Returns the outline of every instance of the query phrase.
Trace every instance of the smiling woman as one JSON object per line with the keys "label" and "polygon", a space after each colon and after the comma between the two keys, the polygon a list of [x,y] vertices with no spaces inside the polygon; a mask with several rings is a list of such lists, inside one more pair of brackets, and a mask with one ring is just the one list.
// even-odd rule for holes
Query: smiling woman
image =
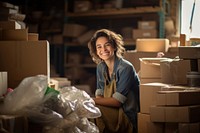
{"label": "smiling woman", "polygon": [[93,36],[88,44],[89,50],[90,50],[90,54],[97,65],[97,72],[96,70],[97,78],[97,83],[94,101],[95,101],[96,105],[100,108],[102,115],[101,117],[95,120],[96,124],[99,128],[101,132],[107,133],[111,132],[116,133],[126,132],[128,133],[137,132],[137,112],[139,112],[139,79],[134,67],[132,64],[123,58],[123,55],[125,51],[124,44],[122,36],[114,32],[107,29],[102,29],[97,31]]}

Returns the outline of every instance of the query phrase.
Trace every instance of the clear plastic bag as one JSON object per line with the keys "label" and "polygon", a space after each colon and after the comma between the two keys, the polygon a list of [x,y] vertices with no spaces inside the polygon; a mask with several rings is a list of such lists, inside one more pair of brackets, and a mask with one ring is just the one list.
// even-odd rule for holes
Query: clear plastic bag
{"label": "clear plastic bag", "polygon": [[[94,100],[88,95],[85,91],[77,89],[78,88],[71,86],[73,87],[66,87],[61,89],[60,92],[59,99],[61,102],[59,103],[66,103],[64,104],[60,104],[60,107],[63,108],[67,109],[70,106],[71,111],[72,111],[76,112],[79,117],[82,118],[84,117],[89,118],[96,118],[101,116],[101,112],[100,112],[99,108],[96,107],[95,104]],[[67,114],[64,114],[68,112],[63,112],[62,116],[66,116]],[[65,105],[69,105],[68,107],[65,107]],[[70,112],[69,110],[68,114],[69,112]]]}
{"label": "clear plastic bag", "polygon": [[39,107],[32,108],[26,112],[29,118],[32,122],[37,123],[41,125],[50,127],[54,127],[58,129],[63,129],[71,127],[76,125],[80,119],[79,118],[76,113],[73,112],[68,115],[67,118],[64,119],[62,115],[50,109],[43,106],[37,106]]}
{"label": "clear plastic bag", "polygon": [[93,123],[91,122],[86,118],[82,118],[77,125],[77,126],[82,132],[91,133],[98,133],[99,131],[98,127]]}
{"label": "clear plastic bag", "polygon": [[32,122],[39,123],[45,125],[52,125],[56,124],[56,126],[58,122],[63,119],[62,115],[61,115],[54,111],[48,108],[46,108],[42,106],[37,106],[39,107],[35,107],[33,108],[27,109],[27,114],[29,118]]}
{"label": "clear plastic bag", "polygon": [[42,75],[38,75],[36,76],[24,78],[22,81],[17,88],[16,88],[5,97],[4,102],[1,106],[0,114],[24,114],[26,109],[26,108],[35,106],[36,105],[40,104],[43,102],[43,98],[47,88],[48,83],[47,80],[47,76]]}

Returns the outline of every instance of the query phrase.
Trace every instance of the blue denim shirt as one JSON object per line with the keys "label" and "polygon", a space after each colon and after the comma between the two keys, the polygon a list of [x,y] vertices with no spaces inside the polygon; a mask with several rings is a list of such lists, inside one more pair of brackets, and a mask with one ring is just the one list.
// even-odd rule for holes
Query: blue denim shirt
{"label": "blue denim shirt", "polygon": [[[114,71],[109,82],[111,82],[115,77],[116,81],[116,92],[111,96],[116,99],[122,103],[122,107],[125,113],[133,124],[137,124],[137,112],[139,112],[139,82],[140,82],[137,74],[133,65],[128,61],[122,58],[115,58],[114,69]],[[107,72],[107,67],[105,63],[106,62],[101,62],[101,63],[97,65],[97,89],[95,93],[95,95],[103,95],[104,88],[105,82],[105,78],[104,73]]]}

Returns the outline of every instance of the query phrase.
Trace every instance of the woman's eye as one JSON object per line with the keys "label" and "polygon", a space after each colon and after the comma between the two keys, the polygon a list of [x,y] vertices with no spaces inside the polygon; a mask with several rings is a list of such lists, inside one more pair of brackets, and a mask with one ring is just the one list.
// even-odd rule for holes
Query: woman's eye
{"label": "woman's eye", "polygon": [[111,46],[111,44],[110,43],[106,43],[105,46]]}
{"label": "woman's eye", "polygon": [[102,47],[100,46],[95,47],[98,49],[99,49]]}

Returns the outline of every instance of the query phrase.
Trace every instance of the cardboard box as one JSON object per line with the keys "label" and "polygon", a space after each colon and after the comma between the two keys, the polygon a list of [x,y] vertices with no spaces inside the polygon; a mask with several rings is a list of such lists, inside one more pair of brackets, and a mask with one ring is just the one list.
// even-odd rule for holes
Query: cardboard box
{"label": "cardboard box", "polygon": [[187,83],[186,75],[189,70],[190,72],[190,64],[189,60],[172,59],[170,60],[166,60],[162,62],[161,63],[161,75],[162,81],[163,83],[167,83],[179,85],[186,85]]}
{"label": "cardboard box", "polygon": [[179,58],[182,59],[200,59],[200,47],[190,46],[180,46],[179,49]]}
{"label": "cardboard box", "polygon": [[168,58],[140,58],[140,77],[143,78],[161,78],[161,74],[160,63],[162,60],[166,60]]}
{"label": "cardboard box", "polygon": [[191,69],[191,64],[190,60],[186,60],[180,59],[176,58],[178,59],[169,59],[161,61],[160,65],[161,69],[161,78],[163,83],[179,85],[185,85],[189,84],[187,82],[187,75],[189,71],[190,73]]}
{"label": "cardboard box", "polygon": [[27,27],[26,28],[26,23],[22,21],[16,21],[21,25],[21,29],[26,29]]}
{"label": "cardboard box", "polygon": [[162,133],[176,133],[178,130],[178,123],[163,123],[165,124],[164,127],[164,132]]}
{"label": "cardboard box", "polygon": [[2,40],[7,41],[27,41],[28,39],[28,29],[17,29],[13,30],[3,30],[2,33]]}
{"label": "cardboard box", "polygon": [[39,39],[39,34],[35,33],[28,33],[28,41],[38,41]]}
{"label": "cardboard box", "polygon": [[193,105],[197,104],[196,105],[200,104],[200,89],[198,90],[193,90],[188,88],[190,87],[185,87],[185,90],[168,91],[158,91],[157,96],[156,105]]}
{"label": "cardboard box", "polygon": [[87,44],[92,37],[95,32],[94,30],[89,30],[91,31],[88,31],[77,38],[77,40],[80,44],[88,46],[87,45]]}
{"label": "cardboard box", "polygon": [[138,133],[147,133],[148,131],[147,126],[147,122],[150,122],[150,115],[148,114],[138,113]]}
{"label": "cardboard box", "polygon": [[168,88],[168,85],[167,84],[157,83],[147,83],[145,84],[140,84],[140,111],[141,113],[145,113],[149,114],[150,112],[150,106],[155,105],[156,105],[156,102],[157,98],[156,100],[157,91],[159,91],[163,89],[164,88]]}
{"label": "cardboard box", "polygon": [[[17,13],[15,14],[9,14],[9,18],[12,20],[15,20],[16,21],[21,25],[19,22],[24,22],[24,21],[26,17],[26,15],[21,13]],[[9,20],[9,19],[8,18],[8,20]]]}
{"label": "cardboard box", "polygon": [[7,71],[8,73],[8,87],[13,88],[17,87],[18,85],[24,78],[41,74],[47,75],[49,78],[50,73],[49,70],[49,45],[48,41],[0,41],[0,71]]}
{"label": "cardboard box", "polygon": [[74,4],[74,12],[82,12],[89,11],[92,7],[92,3],[88,0],[76,0]]}
{"label": "cardboard box", "polygon": [[71,80],[70,82],[67,78],[57,77],[51,77],[50,80],[50,86],[55,89],[58,90],[64,87],[71,86]]}
{"label": "cardboard box", "polygon": [[175,60],[171,62],[170,65],[172,75],[173,83],[173,84],[178,85],[187,85],[187,76],[186,78],[187,72],[191,71],[190,62],[189,60]]}
{"label": "cardboard box", "polygon": [[200,115],[200,105],[195,105],[193,106],[151,106],[150,109],[150,117],[152,122],[198,122],[200,121],[200,117],[196,117]]}
{"label": "cardboard box", "polygon": [[169,84],[173,84],[174,80],[173,79],[173,73],[171,72],[172,70],[170,66],[170,63],[174,60],[172,59],[168,58],[170,59],[162,60],[160,63],[161,77],[161,82],[164,83]]}
{"label": "cardboard box", "polygon": [[70,37],[77,37],[84,33],[87,29],[87,27],[83,25],[75,24],[72,23],[72,24],[69,23],[64,25],[63,36]]}
{"label": "cardboard box", "polygon": [[162,123],[154,123],[150,121],[150,115],[148,114],[138,113],[138,133],[163,133],[164,129],[164,124]]}
{"label": "cardboard box", "polygon": [[199,122],[197,123],[179,123],[178,128],[178,133],[199,133],[200,131],[200,123]]}
{"label": "cardboard box", "polygon": [[0,97],[4,94],[6,93],[8,87],[7,86],[7,78],[8,80],[7,72],[0,72]]}
{"label": "cardboard box", "polygon": [[157,38],[157,30],[155,29],[133,29],[133,39],[135,40],[139,38]]}
{"label": "cardboard box", "polygon": [[132,63],[137,73],[138,71],[139,73],[140,67],[140,59],[139,61],[140,58],[149,57],[156,57],[157,53],[151,52],[152,53],[148,52],[142,52],[130,51],[126,51],[124,55],[124,58]]}
{"label": "cardboard box", "polygon": [[158,38],[154,39],[156,38],[152,39],[154,38],[150,38],[148,39],[137,39],[136,42],[136,50],[139,52],[168,52],[169,46],[169,40],[167,39],[160,39]]}
{"label": "cardboard box", "polygon": [[4,29],[5,30],[9,30],[7,29],[12,30],[17,29],[21,29],[21,25],[15,21],[0,21],[0,28]]}
{"label": "cardboard box", "polygon": [[156,29],[157,28],[156,25],[156,21],[138,21],[138,28],[141,29]]}
{"label": "cardboard box", "polygon": [[[139,58],[147,58],[154,57],[154,59],[157,55],[157,52],[138,52],[134,50],[129,50],[125,52],[124,57],[125,59],[129,61],[134,65],[136,72],[139,72],[140,68],[140,62]],[[178,54],[177,48],[169,48],[168,52],[163,53],[166,55],[163,57],[168,58],[175,58]],[[199,65],[200,67],[200,62]]]}

